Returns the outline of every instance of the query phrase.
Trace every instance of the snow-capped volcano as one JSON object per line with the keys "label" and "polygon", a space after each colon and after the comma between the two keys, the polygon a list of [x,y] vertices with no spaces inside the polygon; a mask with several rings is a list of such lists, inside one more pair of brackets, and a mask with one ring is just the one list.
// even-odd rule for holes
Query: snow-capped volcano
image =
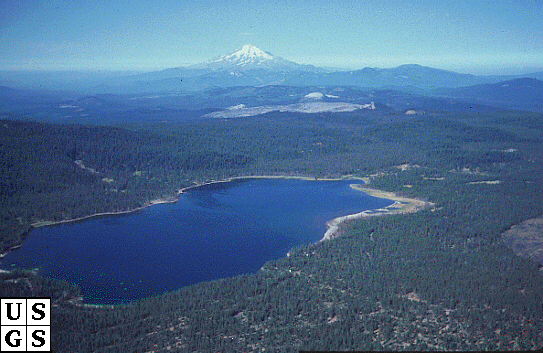
{"label": "snow-capped volcano", "polygon": [[238,65],[246,65],[250,63],[256,63],[269,60],[273,60],[274,56],[254,46],[250,45],[244,45],[239,49],[227,55],[221,56],[213,60],[213,62],[222,62],[226,61],[230,62],[234,62]]}
{"label": "snow-capped volcano", "polygon": [[294,62],[283,59],[252,45],[247,44],[229,54],[217,57],[206,63],[190,67],[196,69],[208,69],[214,71],[228,70],[230,72],[239,73],[254,70],[265,70],[277,72],[303,71],[311,71],[309,72],[320,71],[311,65],[301,65]]}

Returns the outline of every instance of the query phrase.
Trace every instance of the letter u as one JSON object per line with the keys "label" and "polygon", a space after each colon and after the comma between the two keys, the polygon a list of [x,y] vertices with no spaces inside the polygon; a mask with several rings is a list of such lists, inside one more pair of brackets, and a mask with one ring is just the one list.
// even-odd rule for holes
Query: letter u
{"label": "letter u", "polygon": [[[21,314],[21,303],[6,303],[7,307],[7,313],[8,319],[13,320],[17,320],[20,318]],[[11,305],[13,304],[17,304],[18,308],[18,312],[17,317],[13,317],[12,314]]]}

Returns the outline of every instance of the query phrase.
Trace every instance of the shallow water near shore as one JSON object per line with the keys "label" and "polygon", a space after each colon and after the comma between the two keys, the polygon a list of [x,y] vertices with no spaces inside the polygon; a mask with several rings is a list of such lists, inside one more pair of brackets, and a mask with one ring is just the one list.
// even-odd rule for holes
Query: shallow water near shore
{"label": "shallow water near shore", "polygon": [[0,268],[9,270],[14,268],[37,269],[40,275],[75,283],[81,287],[85,304],[117,304],[149,297],[203,281],[257,272],[266,261],[284,257],[291,248],[320,241],[326,231],[326,222],[334,218],[360,212],[367,209],[377,209],[393,204],[390,200],[372,197],[351,188],[350,184],[362,184],[361,180],[313,181],[290,179],[243,179],[230,182],[211,184],[187,190],[176,203],[156,205],[128,215],[98,217],[79,222],[39,228],[32,231],[19,249],[10,252],[0,260]]}

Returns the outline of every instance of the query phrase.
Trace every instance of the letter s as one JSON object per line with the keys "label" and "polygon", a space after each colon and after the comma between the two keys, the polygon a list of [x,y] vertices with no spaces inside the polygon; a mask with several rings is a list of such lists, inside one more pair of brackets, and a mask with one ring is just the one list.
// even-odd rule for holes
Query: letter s
{"label": "letter s", "polygon": [[[44,332],[46,331],[39,330],[37,330],[32,333],[32,336],[34,339],[35,340],[32,344],[33,347],[43,347],[46,343],[45,338],[38,336],[37,332],[38,333],[39,332],[43,335],[47,334]],[[35,344],[35,341],[37,341],[41,342],[40,343],[39,345]]]}
{"label": "letter s", "polygon": [[38,318],[33,315],[33,317],[32,315],[33,320],[42,320],[45,316],[46,315],[44,311],[37,308],[39,306],[41,306],[44,310],[45,308],[45,304],[41,303],[36,303],[32,306],[32,310],[33,312],[41,316]]}

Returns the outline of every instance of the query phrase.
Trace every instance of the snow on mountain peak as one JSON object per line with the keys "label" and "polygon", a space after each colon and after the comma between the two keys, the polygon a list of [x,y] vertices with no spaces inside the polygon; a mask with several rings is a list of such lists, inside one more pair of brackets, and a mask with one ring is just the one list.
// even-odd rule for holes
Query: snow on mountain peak
{"label": "snow on mountain peak", "polygon": [[237,50],[234,54],[235,55],[251,57],[255,57],[266,59],[272,59],[274,58],[271,54],[267,53],[256,47],[251,45],[243,45],[241,49]]}
{"label": "snow on mountain peak", "polygon": [[[252,45],[244,45],[235,51],[223,56],[219,56],[205,63],[192,66],[191,68],[202,70],[210,70],[215,73],[226,71],[229,78],[236,77],[244,77],[243,74],[254,70],[259,71],[268,71],[275,74],[280,73],[280,76],[276,76],[270,83],[279,83],[284,81],[285,77],[284,72],[303,71],[318,71],[320,70],[310,65],[301,65],[294,62],[283,59],[281,57],[275,56]],[[263,80],[258,77],[259,82]]]}
{"label": "snow on mountain peak", "polygon": [[274,59],[274,56],[254,46],[250,45],[243,45],[242,47],[230,54],[217,58],[214,62],[228,61],[232,61],[237,62],[241,64],[252,62],[258,62],[270,60]]}

